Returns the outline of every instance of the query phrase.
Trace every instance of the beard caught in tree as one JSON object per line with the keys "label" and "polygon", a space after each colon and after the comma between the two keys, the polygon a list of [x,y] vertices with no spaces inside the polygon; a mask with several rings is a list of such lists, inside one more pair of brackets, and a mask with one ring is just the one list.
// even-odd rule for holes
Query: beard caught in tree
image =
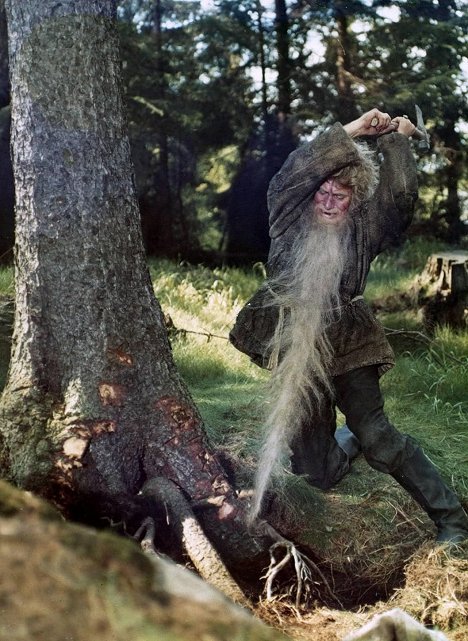
{"label": "beard caught in tree", "polygon": [[[416,167],[408,140],[416,129],[406,116],[393,118],[375,108],[348,125],[336,124],[291,154],[269,186],[270,235],[272,240],[268,263],[269,278],[239,314],[230,336],[232,343],[261,366],[272,369],[263,447],[260,456],[251,516],[253,522],[262,510],[262,501],[273,474],[280,476],[285,463],[314,486],[328,490],[349,471],[351,461],[361,450],[370,466],[393,476],[425,510],[437,527],[437,542],[459,543],[468,537],[468,520],[456,495],[444,484],[438,472],[411,436],[399,433],[386,416],[379,378],[394,365],[394,355],[382,328],[362,297],[373,258],[397,242],[410,223],[417,196]],[[380,161],[353,137],[376,135]],[[336,431],[336,409],[344,414],[347,426]]]}

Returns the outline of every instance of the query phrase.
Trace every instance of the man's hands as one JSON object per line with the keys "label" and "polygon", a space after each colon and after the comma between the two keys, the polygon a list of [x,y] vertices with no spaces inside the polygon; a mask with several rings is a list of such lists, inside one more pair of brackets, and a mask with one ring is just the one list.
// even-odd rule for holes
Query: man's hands
{"label": "man's hands", "polygon": [[412,136],[416,130],[416,126],[411,122],[407,116],[400,116],[392,119],[391,124],[397,126],[394,130],[408,137]]}
{"label": "man's hands", "polygon": [[383,135],[392,132],[397,132],[409,137],[415,132],[416,128],[414,124],[405,116],[399,116],[392,119],[389,114],[374,108],[350,123],[343,126],[350,137]]}

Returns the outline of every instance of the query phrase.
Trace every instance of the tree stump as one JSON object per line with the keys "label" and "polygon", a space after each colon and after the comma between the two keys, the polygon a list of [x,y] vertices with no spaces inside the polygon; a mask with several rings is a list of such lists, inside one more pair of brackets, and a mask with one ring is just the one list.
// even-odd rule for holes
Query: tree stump
{"label": "tree stump", "polygon": [[414,291],[425,328],[432,333],[437,325],[447,325],[456,329],[465,329],[468,324],[468,251],[449,251],[430,255],[421,275],[417,277],[414,287]]}

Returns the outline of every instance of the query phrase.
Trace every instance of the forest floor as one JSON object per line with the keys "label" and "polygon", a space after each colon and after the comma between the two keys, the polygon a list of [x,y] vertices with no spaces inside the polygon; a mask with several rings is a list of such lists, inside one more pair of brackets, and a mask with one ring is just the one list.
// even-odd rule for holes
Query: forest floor
{"label": "forest floor", "polygon": [[448,553],[445,549],[426,543],[420,547],[406,564],[404,582],[388,598],[374,604],[353,609],[343,610],[324,607],[319,604],[296,612],[290,604],[282,602],[262,605],[257,614],[268,624],[280,630],[296,641],[341,641],[347,634],[358,629],[376,616],[397,608],[405,612],[429,629],[442,631],[450,641],[466,641],[468,637],[468,545],[461,546],[456,557]]}
{"label": "forest floor", "polygon": [[[434,535],[432,524],[407,494],[389,478],[372,471],[360,456],[355,462],[351,472],[333,491],[321,492],[291,478],[286,490],[292,515],[296,510],[310,526],[290,533],[297,545],[315,549],[312,575],[299,605],[295,604],[295,582],[290,570],[279,576],[274,586],[274,600],[267,603],[264,594],[256,614],[266,622],[296,640],[338,641],[376,614],[398,606],[428,626],[442,630],[451,641],[468,640],[468,546],[462,546],[453,556],[429,543]],[[161,260],[149,263],[156,293],[169,322],[169,332],[175,360],[203,417],[210,440],[232,465],[232,473],[239,487],[250,488],[261,436],[262,412],[268,376],[230,345],[226,338],[236,315],[265,276],[262,264],[248,270],[229,268],[208,268]],[[421,271],[428,255],[439,248],[435,246],[413,245],[378,259],[371,273],[366,295],[371,305],[378,300],[379,318],[386,327],[397,358],[397,366],[383,378],[386,409],[400,430],[415,436],[468,509],[468,397],[468,333],[441,328],[433,336],[421,342],[421,326],[416,309],[385,310],[384,298],[406,291],[417,273]],[[0,276],[0,385],[7,369],[12,315],[12,273],[6,269]]]}
{"label": "forest floor", "polygon": [[[399,606],[427,626],[442,629],[452,641],[468,639],[468,548],[461,549],[459,558],[448,557],[443,549],[433,547],[434,529],[426,515],[393,480],[372,470],[360,456],[349,475],[335,488],[327,492],[314,491],[299,482],[288,488],[288,502],[301,513],[301,524],[310,517],[310,527],[293,532],[295,542],[317,552],[314,557],[329,586],[316,574],[309,594],[299,609],[295,609],[290,575],[277,588],[275,603],[261,605],[259,616],[297,640],[340,641],[350,631],[380,612]],[[173,324],[171,340],[175,358],[203,416],[210,439],[231,460],[241,486],[248,489],[261,437],[262,411],[268,376],[230,345],[225,338],[238,312],[265,276],[261,264],[251,270],[190,268],[159,263],[151,265],[156,294]],[[378,258],[370,274],[366,296],[386,328],[397,358],[397,366],[382,379],[387,412],[400,430],[415,437],[468,509],[468,398],[468,333],[443,327],[430,337],[426,336],[416,309],[394,306],[399,294],[406,293],[431,254],[444,248],[432,243],[414,242],[393,253]],[[392,310],[384,309],[387,297],[392,299]],[[331,591],[341,605],[329,596]]]}

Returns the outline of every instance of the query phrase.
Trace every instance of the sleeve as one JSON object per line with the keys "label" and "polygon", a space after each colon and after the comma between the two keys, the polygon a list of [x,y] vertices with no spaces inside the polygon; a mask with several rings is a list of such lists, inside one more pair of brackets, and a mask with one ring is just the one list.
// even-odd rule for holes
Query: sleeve
{"label": "sleeve", "polygon": [[336,123],[326,131],[318,136],[312,141],[301,146],[290,154],[280,170],[271,180],[268,191],[268,200],[270,235],[272,239],[279,237],[297,220],[324,180],[358,158],[358,152],[357,147],[345,131],[340,123]]}
{"label": "sleeve", "polygon": [[378,142],[378,149],[382,156],[379,183],[369,208],[369,235],[372,257],[386,249],[397,244],[402,234],[411,222],[418,195],[417,170],[416,164],[410,143],[407,137],[397,133],[392,133],[379,137]]}

